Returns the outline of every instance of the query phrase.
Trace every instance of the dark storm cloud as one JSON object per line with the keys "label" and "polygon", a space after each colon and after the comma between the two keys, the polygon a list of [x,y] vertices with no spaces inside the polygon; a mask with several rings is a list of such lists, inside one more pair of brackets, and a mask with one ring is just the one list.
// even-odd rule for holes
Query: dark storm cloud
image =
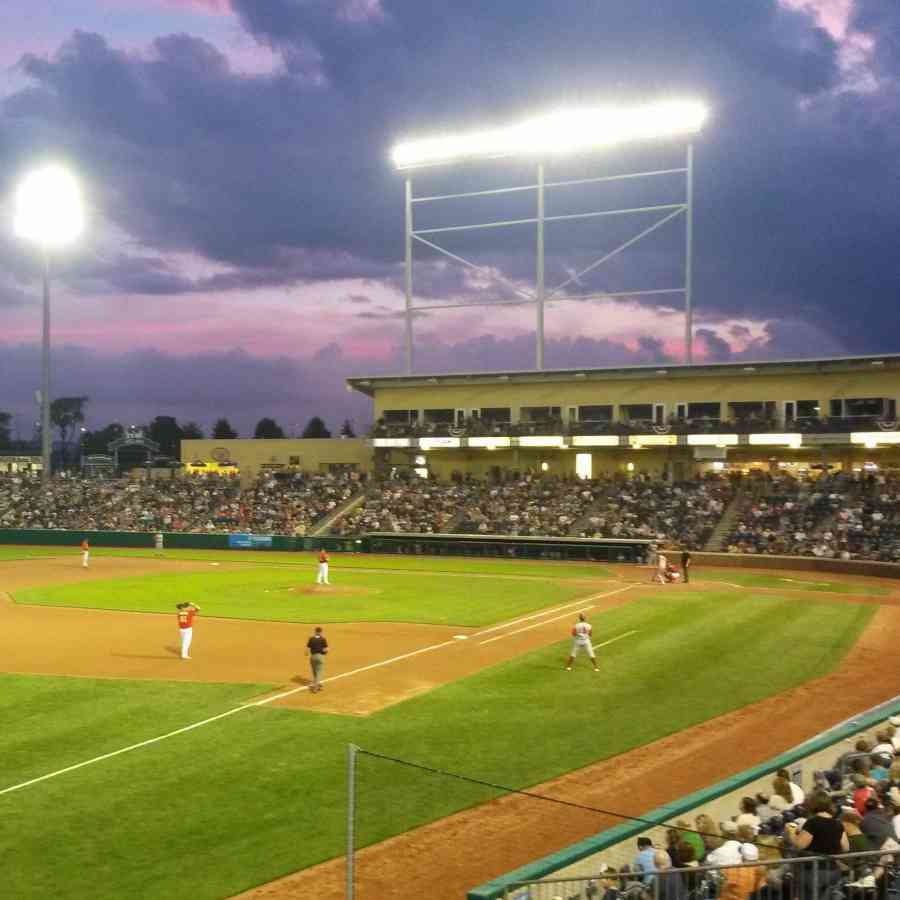
{"label": "dark storm cloud", "polygon": [[[402,185],[387,163],[387,149],[396,137],[505,119],[543,106],[592,101],[604,90],[623,100],[663,94],[699,93],[712,104],[713,118],[697,149],[695,300],[712,317],[793,315],[840,339],[848,350],[888,349],[900,324],[895,296],[900,285],[893,249],[900,219],[891,186],[900,178],[900,106],[889,82],[873,95],[839,94],[838,46],[807,14],[782,10],[773,0],[598,3],[556,0],[550,16],[544,1],[430,4],[415,0],[384,0],[381,4],[326,0],[233,0],[232,7],[249,32],[284,58],[285,71],[252,77],[233,72],[225,56],[206,42],[184,35],[161,37],[145,55],[121,52],[101,35],[77,33],[50,60],[28,55],[20,66],[30,86],[5,100],[0,118],[0,180],[5,180],[35,151],[60,147],[88,173],[101,214],[159,254],[174,250],[207,255],[231,270],[197,281],[150,260],[120,258],[94,275],[111,290],[161,294],[195,290],[235,290],[339,277],[369,277],[397,284],[402,250]],[[856,23],[871,34],[881,76],[896,75],[898,20],[893,4],[861,0]],[[587,287],[611,289],[678,277],[670,251],[622,258],[612,275]],[[486,292],[456,268],[424,268],[415,292],[425,297]],[[532,277],[531,263],[501,242],[500,264],[514,277]],[[556,274],[585,256],[566,236],[549,265]],[[491,258],[480,235],[455,247],[484,262]]]}

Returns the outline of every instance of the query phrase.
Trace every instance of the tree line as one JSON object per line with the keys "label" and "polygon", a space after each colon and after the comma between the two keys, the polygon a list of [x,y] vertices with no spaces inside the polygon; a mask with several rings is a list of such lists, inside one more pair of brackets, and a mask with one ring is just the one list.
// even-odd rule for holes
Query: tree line
{"label": "tree line", "polygon": [[[86,396],[56,398],[51,402],[50,413],[51,424],[57,431],[64,464],[69,457],[69,449],[76,448],[85,454],[105,454],[110,443],[124,436],[126,430],[122,424],[113,422],[100,429],[92,430],[84,428],[85,412],[90,398]],[[207,435],[201,425],[192,420],[180,425],[174,416],[156,416],[149,424],[142,426],[146,436],[160,445],[160,454],[174,458],[179,456],[181,439],[204,439]],[[40,443],[40,426],[37,422],[33,441],[14,441],[12,433],[12,415],[0,409],[0,449],[6,450]],[[286,437],[283,427],[273,417],[263,417],[257,422],[252,437],[256,439],[276,439]],[[209,437],[219,440],[237,439],[241,435],[224,416],[213,423]],[[331,438],[332,434],[321,417],[313,415],[303,430],[301,438]],[[346,438],[355,437],[355,431],[349,419],[345,419],[338,434]]]}

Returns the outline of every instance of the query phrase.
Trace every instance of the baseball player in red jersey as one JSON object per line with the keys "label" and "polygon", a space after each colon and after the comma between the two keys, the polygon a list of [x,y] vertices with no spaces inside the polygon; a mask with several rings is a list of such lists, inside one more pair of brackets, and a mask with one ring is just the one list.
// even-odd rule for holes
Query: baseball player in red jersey
{"label": "baseball player in red jersey", "polygon": [[318,571],[316,583],[328,585],[330,583],[328,579],[328,569],[329,557],[324,548],[319,551],[319,558]]}
{"label": "baseball player in red jersey", "polygon": [[567,671],[571,671],[574,660],[582,648],[584,649],[591,660],[593,665],[594,671],[599,671],[596,660],[595,652],[592,643],[592,626],[587,622],[583,613],[579,613],[578,620],[571,630],[573,640],[571,652],[565,667]]}
{"label": "baseball player in red jersey", "polygon": [[200,609],[192,603],[187,602],[176,604],[181,646],[181,659],[191,659],[189,652],[192,641],[193,626],[193,622]]}
{"label": "baseball player in red jersey", "polygon": [[80,546],[82,561],[82,567],[87,568],[88,566],[90,546],[87,538],[83,537],[81,541]]}

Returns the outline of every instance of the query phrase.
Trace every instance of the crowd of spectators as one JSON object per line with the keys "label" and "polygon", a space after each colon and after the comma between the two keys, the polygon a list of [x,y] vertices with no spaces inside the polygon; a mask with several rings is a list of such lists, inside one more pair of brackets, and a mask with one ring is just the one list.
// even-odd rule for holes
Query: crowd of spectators
{"label": "crowd of spectators", "polygon": [[354,472],[334,474],[262,473],[252,485],[243,491],[241,497],[244,514],[241,520],[241,526],[252,532],[263,534],[291,534],[299,536],[307,534],[313,526],[330,515],[363,489],[366,478]]}
{"label": "crowd of spectators", "polygon": [[[896,891],[900,848],[900,717],[894,717],[871,738],[860,738],[853,749],[837,757],[831,770],[814,772],[812,789],[807,794],[783,768],[775,773],[769,789],[741,799],[733,815],[718,823],[702,812],[691,822],[683,818],[667,829],[664,840],[655,845],[648,837],[638,838],[634,860],[617,870],[603,865],[604,877],[588,888],[588,896],[612,900],[622,894],[637,900],[653,897],[674,900],[721,898],[733,900],[854,898],[876,900]],[[825,858],[815,870],[798,860],[811,856]],[[870,856],[828,861],[829,857],[868,852]]]}
{"label": "crowd of spectators", "polygon": [[571,536],[575,527],[609,489],[611,482],[601,479],[580,479],[515,474],[503,483],[482,485],[477,495],[466,505],[458,530],[463,533],[498,534],[529,536]]}
{"label": "crowd of spectators", "polygon": [[454,531],[461,511],[472,498],[478,495],[481,487],[479,482],[461,479],[445,482],[415,478],[411,479],[393,479],[371,485],[364,502],[341,517],[332,528],[332,533],[346,535],[370,531],[423,533],[446,533]]}
{"label": "crowd of spectators", "polygon": [[356,473],[312,475],[290,474],[286,477],[265,472],[250,486],[242,490],[237,477],[214,475],[193,475],[171,478],[99,478],[68,474],[56,475],[45,485],[37,473],[0,474],[0,528],[228,533],[238,529],[266,533],[302,534],[360,490],[360,480]]}
{"label": "crowd of spectators", "polygon": [[810,481],[781,476],[766,481],[764,492],[750,491],[740,504],[738,522],[728,538],[728,551],[736,553],[802,555],[847,560],[855,559],[900,562],[900,478],[890,474],[839,473]]}
{"label": "crowd of spectators", "polygon": [[644,538],[665,544],[675,544],[690,550],[702,549],[732,498],[734,490],[733,482],[728,478],[712,474],[690,481],[671,482],[648,477],[638,477],[612,486],[606,493],[606,500],[588,516],[581,533],[585,537]]}
{"label": "crowd of spectators", "polygon": [[100,478],[69,474],[54,476],[46,485],[34,473],[0,473],[0,527],[95,530],[218,532],[244,530],[262,534],[305,535],[356,497],[365,497],[331,525],[332,534],[347,535],[371,531],[642,539],[692,550],[703,549],[722,515],[738,494],[730,514],[735,519],[722,547],[732,553],[813,556],[823,558],[900,562],[900,477],[887,473],[839,473],[803,480],[779,472],[742,480],[711,474],[682,482],[647,476],[583,479],[532,472],[506,472],[498,479],[479,480],[457,473],[448,481],[410,477],[371,480],[355,472],[317,474],[264,471],[253,483],[242,488],[237,477],[214,475]]}
{"label": "crowd of spectators", "polygon": [[239,516],[240,490],[238,479],[216,476],[148,480],[126,478],[110,479],[86,478],[65,474],[54,476],[45,486],[39,475],[28,473],[0,474],[0,528],[46,529],[203,532],[226,531]]}

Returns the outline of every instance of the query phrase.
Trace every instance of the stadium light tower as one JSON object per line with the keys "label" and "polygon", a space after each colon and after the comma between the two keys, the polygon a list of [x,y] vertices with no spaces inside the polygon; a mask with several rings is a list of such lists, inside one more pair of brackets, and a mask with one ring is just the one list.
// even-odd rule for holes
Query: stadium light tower
{"label": "stadium light tower", "polygon": [[[523,299],[416,307],[420,309],[452,308],[465,305],[536,304],[536,368],[544,368],[544,311],[546,300],[566,298],[557,295],[572,283],[678,215],[686,215],[685,278],[684,287],[601,294],[603,298],[684,292],[686,313],[685,336],[685,360],[692,363],[693,311],[692,301],[693,187],[693,151],[689,142],[685,167],[681,168],[545,183],[544,162],[571,154],[595,151],[624,144],[674,138],[689,138],[701,130],[709,114],[704,103],[691,99],[662,101],[629,108],[602,106],[563,110],[531,118],[507,126],[400,142],[391,151],[396,169],[407,172],[405,186],[405,218],[406,370],[412,372],[412,323],[413,319],[412,264],[413,240],[420,242],[471,268],[485,272],[484,268],[437,245],[431,236],[441,232],[536,224],[536,288],[533,294],[506,282]],[[544,249],[544,229],[547,222],[647,212],[664,212],[664,217],[593,263],[589,267],[547,293],[545,286]],[[603,210],[572,215],[546,216],[545,195],[547,188],[682,173],[687,177],[685,202],[617,210]],[[428,167],[511,157],[531,157],[537,162],[537,183],[515,187],[427,197],[413,197],[411,170]],[[511,193],[536,190],[536,217],[530,218],[415,230],[413,222],[413,206],[417,203]]]}
{"label": "stadium light tower", "polygon": [[35,170],[24,177],[15,194],[14,209],[14,228],[16,235],[35,244],[40,248],[42,263],[43,309],[41,413],[42,461],[42,477],[45,482],[50,476],[51,454],[50,407],[50,255],[52,251],[72,243],[84,229],[84,213],[81,191],[77,179],[62,166],[51,164]]}

